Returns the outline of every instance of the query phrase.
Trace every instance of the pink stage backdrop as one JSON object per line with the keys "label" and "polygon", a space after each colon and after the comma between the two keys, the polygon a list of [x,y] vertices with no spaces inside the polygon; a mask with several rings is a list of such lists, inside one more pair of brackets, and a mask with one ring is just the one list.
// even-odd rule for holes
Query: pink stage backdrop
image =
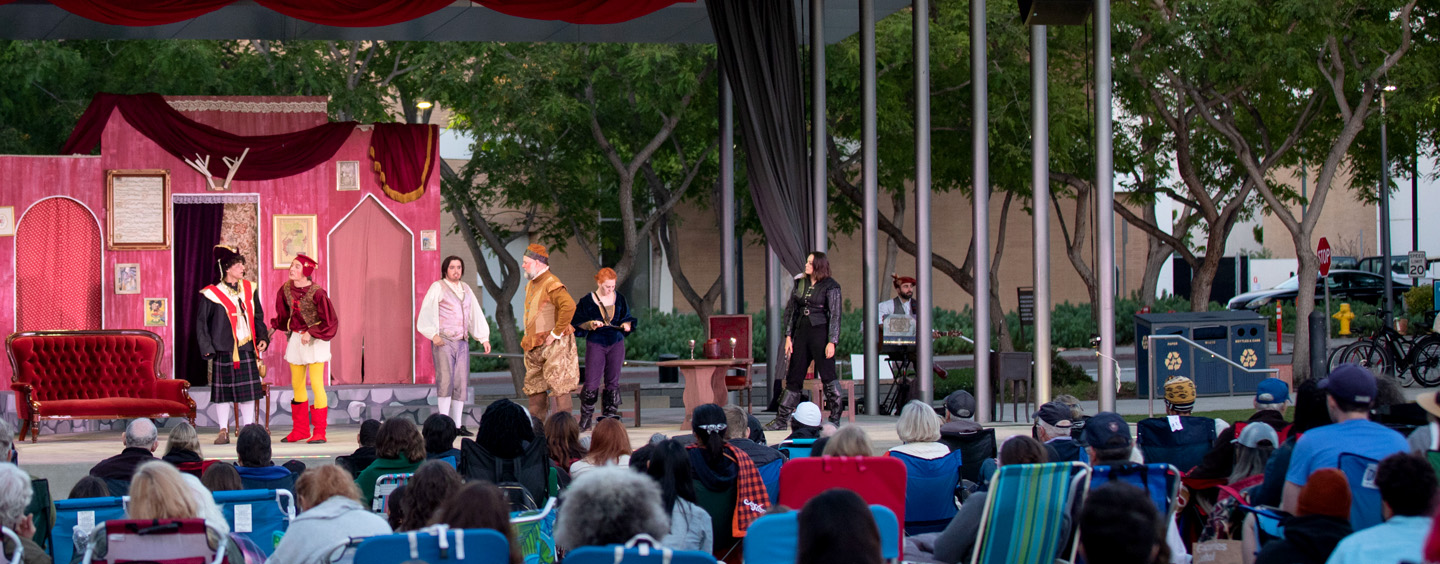
{"label": "pink stage backdrop", "polygon": [[[272,256],[272,220],[274,215],[316,215],[317,260],[322,264],[315,274],[315,281],[329,288],[329,276],[344,276],[327,269],[331,246],[342,247],[353,242],[326,236],[370,194],[410,232],[439,229],[439,170],[433,170],[422,198],[404,205],[385,197],[368,167],[369,128],[356,128],[331,161],[303,173],[270,181],[233,181],[229,194],[259,194],[259,259],[255,265],[268,317],[277,291],[286,278],[286,265],[276,268]],[[105,200],[105,171],[115,169],[168,169],[174,194],[225,194],[208,192],[204,177],[135,130],[117,113],[110,117],[102,139],[100,157],[55,156],[45,157],[0,156],[0,206],[14,206],[17,219],[37,201],[56,194],[71,197],[98,217],[102,236],[106,233]],[[194,337],[173,335],[173,326],[144,327],[142,305],[145,297],[166,297],[174,308],[171,251],[104,251],[99,271],[104,301],[104,329],[145,329],[157,333],[167,345],[161,369],[167,377],[172,374],[174,339]],[[409,343],[415,350],[412,373],[408,360],[395,381],[434,382],[434,371],[428,349],[428,343],[415,332],[410,321],[440,265],[437,251],[420,251],[418,234],[409,244],[413,262],[411,298],[364,304],[369,308],[392,306],[395,320],[403,309]],[[14,237],[0,237],[0,327],[15,327],[14,272]],[[221,127],[210,119],[265,122],[254,124],[256,132],[281,132],[303,127],[300,114],[315,116],[307,112],[271,114],[240,113],[186,114]],[[141,294],[114,295],[114,268],[116,263],[140,263]],[[283,361],[284,343],[277,338],[271,351],[264,355],[271,383],[288,386],[288,369]],[[357,161],[361,169],[359,191],[336,191],[336,161]],[[8,378],[10,367],[0,363],[0,379]],[[348,325],[343,317],[340,322],[342,330]],[[230,98],[241,102],[251,98]]]}
{"label": "pink stage backdrop", "polygon": [[[289,133],[311,128],[328,122],[327,97],[282,96],[264,97],[176,96],[165,96],[169,105],[185,116],[198,122],[238,135],[253,136]],[[264,119],[256,119],[257,114],[264,114]]]}
{"label": "pink stage backdrop", "polygon": [[95,218],[78,202],[68,198],[56,197],[40,201],[28,210],[19,224],[16,236],[16,270],[17,331],[100,329],[102,325],[101,313],[100,232]]}

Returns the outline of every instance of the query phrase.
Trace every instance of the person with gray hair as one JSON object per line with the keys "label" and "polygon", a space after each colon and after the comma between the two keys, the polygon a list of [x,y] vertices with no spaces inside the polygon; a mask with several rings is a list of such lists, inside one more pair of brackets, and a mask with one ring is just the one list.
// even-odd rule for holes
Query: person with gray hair
{"label": "person with gray hair", "polygon": [[3,453],[4,457],[3,461],[18,463],[18,452],[13,448],[14,440],[14,433],[12,428],[4,419],[0,419],[0,453]]}
{"label": "person with gray hair", "polygon": [[[19,539],[24,552],[22,559],[25,564],[51,564],[51,559],[39,545],[31,539],[36,531],[33,516],[25,513],[33,495],[30,478],[28,474],[11,463],[0,463],[0,524],[14,531]],[[6,555],[14,554],[15,546],[11,540],[5,537],[3,549]]]}
{"label": "person with gray hair", "polygon": [[662,505],[662,497],[659,485],[648,476],[625,467],[607,466],[594,469],[576,478],[563,494],[555,534],[556,543],[566,551],[585,546],[600,546],[624,543],[641,534],[649,535],[657,541],[670,532],[669,518]]}
{"label": "person with gray hair", "polygon": [[128,424],[123,436],[124,449],[120,454],[103,460],[90,469],[89,474],[105,481],[112,496],[123,496],[128,494],[131,478],[138,467],[143,463],[157,460],[153,453],[158,445],[158,430],[151,420],[142,418],[133,420]]}
{"label": "person with gray hair", "polygon": [[890,452],[899,453],[926,460],[932,460],[948,456],[951,452],[950,448],[939,441],[941,437],[941,422],[932,407],[918,400],[912,400],[905,405],[896,424],[898,438],[902,441],[901,445],[891,448]]}

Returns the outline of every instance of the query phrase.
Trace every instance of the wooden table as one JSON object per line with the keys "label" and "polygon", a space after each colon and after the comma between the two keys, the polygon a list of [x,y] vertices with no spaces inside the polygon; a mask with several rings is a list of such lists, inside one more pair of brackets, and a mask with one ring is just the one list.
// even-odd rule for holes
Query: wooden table
{"label": "wooden table", "polygon": [[723,406],[729,403],[723,374],[731,367],[752,364],[752,358],[723,358],[718,359],[673,360],[656,363],[661,367],[674,367],[679,369],[685,380],[683,398],[685,414],[680,428],[689,429],[693,410],[700,405],[711,403]]}

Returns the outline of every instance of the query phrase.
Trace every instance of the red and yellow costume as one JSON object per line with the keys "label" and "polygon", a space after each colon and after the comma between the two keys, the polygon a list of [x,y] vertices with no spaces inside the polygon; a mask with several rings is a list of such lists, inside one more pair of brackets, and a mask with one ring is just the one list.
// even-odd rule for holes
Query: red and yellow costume
{"label": "red and yellow costume", "polygon": [[[270,321],[271,328],[287,332],[288,337],[285,358],[291,369],[291,381],[294,398],[291,404],[294,428],[282,441],[318,443],[326,442],[328,400],[324,386],[324,364],[330,360],[330,342],[338,331],[338,321],[333,306],[326,292],[313,282],[298,288],[293,281],[287,281],[278,291],[275,302],[276,317]],[[309,279],[318,263],[304,255],[298,255],[295,260],[301,264],[305,277]],[[314,397],[314,406],[311,408],[306,386],[307,372]],[[305,343],[305,334],[310,339]]]}

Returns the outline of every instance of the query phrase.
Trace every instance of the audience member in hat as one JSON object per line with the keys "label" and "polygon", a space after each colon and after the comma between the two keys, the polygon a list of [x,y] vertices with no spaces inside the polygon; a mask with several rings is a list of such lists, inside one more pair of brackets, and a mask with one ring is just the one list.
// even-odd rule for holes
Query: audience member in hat
{"label": "audience member in hat", "polygon": [[1149,564],[1171,561],[1161,537],[1165,528],[1165,521],[1144,490],[1125,482],[1110,482],[1089,493],[1080,512],[1080,554],[1089,562],[1112,564]]}
{"label": "audience member in hat", "polygon": [[1080,401],[1076,396],[1068,394],[1055,395],[1052,401],[1067,407],[1070,411],[1070,419],[1072,424],[1071,431],[1071,436],[1083,444],[1082,436],[1084,427],[1090,416],[1086,415]]}
{"label": "audience member in hat", "polygon": [[750,438],[752,434],[748,421],[754,417],[749,417],[739,405],[727,405],[723,407],[727,423],[727,443],[732,446],[746,453],[758,469],[783,457],[777,449],[758,443]]}
{"label": "audience member in hat", "polygon": [[275,549],[269,561],[293,564],[323,564],[333,562],[338,555],[353,556],[342,549],[351,539],[390,534],[393,530],[383,517],[372,512],[359,501],[360,492],[346,471],[332,464],[310,469],[302,474],[296,485],[296,493],[301,512],[290,524],[287,532]]}
{"label": "audience member in hat", "polygon": [[[1235,461],[1227,482],[1232,488],[1243,490],[1258,484],[1263,480],[1265,468],[1276,447],[1280,442],[1277,432],[1268,424],[1261,422],[1248,423],[1232,443]],[[1224,445],[1221,445],[1218,449],[1224,449]]]}
{"label": "audience member in hat", "polygon": [[1080,445],[1071,435],[1071,410],[1066,406],[1051,402],[1042,405],[1034,414],[1035,426],[1035,438],[1041,441],[1047,449],[1050,462],[1073,461],[1089,462],[1087,457]]}
{"label": "audience member in hat", "polygon": [[902,444],[888,450],[892,453],[898,453],[925,460],[932,460],[950,455],[951,451],[949,447],[939,442],[941,423],[933,408],[921,401],[913,400],[905,405],[896,424],[897,435]]}
{"label": "audience member in hat", "polygon": [[940,429],[942,440],[954,448],[957,443],[950,443],[944,439],[951,436],[958,439],[965,439],[979,433],[983,430],[983,426],[973,420],[977,402],[973,395],[965,390],[958,390],[948,395],[944,400],[945,410],[945,417]]}
{"label": "audience member in hat", "polygon": [[1375,374],[1357,364],[1346,363],[1338,366],[1318,386],[1327,392],[1327,409],[1334,424],[1310,430],[1296,443],[1287,472],[1281,507],[1289,513],[1295,513],[1299,492],[1311,474],[1320,469],[1336,467],[1340,454],[1349,453],[1380,461],[1393,453],[1408,452],[1409,448],[1403,436],[1385,426],[1369,421],[1368,414],[1376,393]]}
{"label": "audience member in hat", "polygon": [[[1100,412],[1089,419],[1083,433],[1082,442],[1092,466],[1122,467],[1139,464],[1137,460],[1129,424],[1119,414],[1112,412]],[[1166,543],[1173,561],[1180,561],[1189,554],[1174,520],[1169,520],[1166,525]]]}
{"label": "audience member in hat", "polygon": [[1295,516],[1285,522],[1283,538],[1266,543],[1259,552],[1254,564],[1324,564],[1342,539],[1351,534],[1350,513],[1351,496],[1347,479],[1339,469],[1330,468],[1320,470],[1310,476],[1299,497]]}
{"label": "audience member in hat", "polygon": [[1423,549],[1426,536],[1430,530],[1437,485],[1436,473],[1425,458],[1405,452],[1389,455],[1379,463],[1374,480],[1382,499],[1383,523],[1355,532],[1341,541],[1327,562],[1331,564],[1397,564],[1423,561]]}
{"label": "audience member in hat", "polygon": [[820,407],[813,402],[806,401],[798,404],[795,408],[790,424],[791,433],[785,439],[815,439],[821,436],[822,417]]}
{"label": "audience member in hat", "polygon": [[1214,448],[1208,453],[1197,467],[1186,476],[1196,478],[1219,478],[1231,475],[1236,459],[1235,449],[1221,447],[1231,444],[1239,433],[1249,424],[1258,422],[1265,423],[1277,433],[1279,439],[1273,445],[1277,447],[1281,444],[1288,433],[1290,424],[1286,419],[1286,411],[1289,406],[1289,388],[1285,382],[1276,378],[1267,378],[1258,384],[1253,402],[1254,412],[1246,421],[1236,423],[1231,427],[1219,432]]}
{"label": "audience member in hat", "polygon": [[1416,397],[1416,402],[1426,413],[1428,424],[1415,429],[1407,438],[1411,451],[1420,454],[1434,450],[1440,451],[1440,405],[1437,405],[1437,392],[1428,392],[1420,394]]}
{"label": "audience member in hat", "polygon": [[124,447],[121,453],[101,461],[90,469],[89,474],[105,481],[111,495],[122,496],[128,493],[132,476],[141,464],[157,460],[153,453],[158,448],[158,431],[154,423],[147,418],[133,419],[127,426],[122,438]]}
{"label": "audience member in hat", "polygon": [[[968,562],[974,549],[987,496],[987,492],[977,492],[966,499],[960,510],[943,531],[931,539],[927,534],[917,535],[916,542],[923,551],[927,542],[933,543],[933,560],[950,564]],[[1007,438],[999,450],[999,462],[1001,466],[1016,464],[1035,464],[1049,462],[1045,446],[1033,438],[1020,435]]]}
{"label": "audience member in hat", "polygon": [[336,464],[350,472],[352,477],[356,477],[376,459],[376,439],[381,425],[380,421],[373,419],[367,419],[362,422],[357,435],[358,448],[352,454],[337,457]]}
{"label": "audience member in hat", "polygon": [[878,527],[866,502],[854,491],[842,488],[833,488],[819,494],[807,501],[800,511],[797,520],[797,543],[796,564],[829,564],[839,562],[855,564],[881,564],[883,560]]}
{"label": "audience member in hat", "polygon": [[[1163,387],[1166,416],[1143,420],[1136,427],[1136,442],[1143,448],[1160,444],[1181,447],[1188,447],[1203,443],[1206,453],[1213,449],[1219,436],[1230,426],[1222,419],[1192,415],[1197,397],[1197,387],[1189,377],[1173,376],[1167,379]],[[1184,473],[1198,465],[1198,459],[1186,449],[1185,460],[1148,460],[1148,462],[1170,462]],[[1153,434],[1163,438],[1147,439]]]}
{"label": "audience member in hat", "polygon": [[1252,504],[1280,507],[1282,501],[1282,495],[1290,462],[1295,445],[1302,434],[1312,429],[1330,424],[1330,417],[1326,406],[1328,394],[1319,388],[1317,380],[1308,378],[1296,387],[1294,418],[1289,435],[1271,456],[1266,468],[1264,481],[1259,487],[1252,489],[1250,500]]}

